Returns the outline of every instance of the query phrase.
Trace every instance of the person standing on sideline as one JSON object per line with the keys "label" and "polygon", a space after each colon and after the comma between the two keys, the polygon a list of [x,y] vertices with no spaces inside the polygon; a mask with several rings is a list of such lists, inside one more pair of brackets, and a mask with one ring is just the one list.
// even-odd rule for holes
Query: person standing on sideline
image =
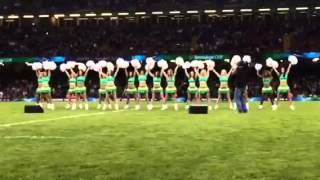
{"label": "person standing on sideline", "polygon": [[234,77],[234,84],[235,88],[234,93],[234,100],[236,104],[238,112],[241,113],[246,113],[248,112],[248,108],[246,105],[246,95],[247,85],[249,74],[249,69],[250,69],[248,64],[242,61],[241,61],[236,65],[238,66],[233,67],[232,74]]}

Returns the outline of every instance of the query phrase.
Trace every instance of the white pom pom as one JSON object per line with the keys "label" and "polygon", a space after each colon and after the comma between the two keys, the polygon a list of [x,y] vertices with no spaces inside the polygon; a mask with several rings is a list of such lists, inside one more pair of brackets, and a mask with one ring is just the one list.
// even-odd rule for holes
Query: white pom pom
{"label": "white pom pom", "polygon": [[177,57],[175,61],[177,66],[182,66],[184,63],[184,59],[181,57]]}
{"label": "white pom pom", "polygon": [[107,66],[106,66],[109,72],[110,71],[114,71],[115,67],[114,66],[111,62],[107,62]]}
{"label": "white pom pom", "polygon": [[128,61],[124,61],[121,67],[121,68],[125,69],[129,67],[129,65],[130,65]]}
{"label": "white pom pom", "polygon": [[98,64],[100,63],[98,63],[94,65],[93,68],[94,71],[99,72],[101,69],[100,65]]}
{"label": "white pom pom", "polygon": [[1,62],[0,61],[0,66],[4,66],[5,65]]}
{"label": "white pom pom", "polygon": [[182,69],[189,69],[191,67],[191,63],[189,62],[185,62],[182,67],[184,68]]}
{"label": "white pom pom", "polygon": [[107,67],[107,61],[103,60],[100,60],[98,63],[101,68]]}
{"label": "white pom pom", "polygon": [[292,65],[296,65],[298,62],[298,58],[296,56],[292,55],[291,54],[288,58],[288,60]]}
{"label": "white pom pom", "polygon": [[316,62],[320,61],[319,60],[319,58],[315,58],[311,61]]}
{"label": "white pom pom", "polygon": [[61,72],[65,72],[67,69],[65,62],[64,64],[63,62],[60,66],[60,70]]}
{"label": "white pom pom", "polygon": [[191,67],[195,68],[198,67],[198,61],[197,60],[193,60],[191,63]]}
{"label": "white pom pom", "polygon": [[43,64],[43,69],[45,70],[49,70],[50,68],[50,62],[49,61],[45,61],[41,64]]}
{"label": "white pom pom", "polygon": [[148,64],[145,65],[145,70],[147,71],[151,70]]}
{"label": "white pom pom", "polygon": [[68,69],[72,69],[75,68],[75,67],[77,63],[74,61],[68,61],[67,64]]}
{"label": "white pom pom", "polygon": [[[168,65],[167,61],[163,60],[159,60],[161,61],[158,61],[157,65],[159,65],[157,66],[163,69],[167,69],[168,67]],[[167,68],[165,68],[166,66]]]}
{"label": "white pom pom", "polygon": [[230,64],[233,65],[237,65],[241,60],[241,56],[239,55],[234,55],[231,60]]}
{"label": "white pom pom", "polygon": [[276,69],[279,67],[279,63],[277,61],[273,61],[272,63],[272,67]]}
{"label": "white pom pom", "polygon": [[161,68],[165,70],[168,69],[168,63],[167,62],[163,64]]}
{"label": "white pom pom", "polygon": [[36,62],[32,64],[32,69],[35,70],[41,70],[43,67],[42,63],[38,62]]}
{"label": "white pom pom", "polygon": [[131,62],[130,62],[132,66],[136,69],[140,69],[141,68],[141,64],[140,64],[139,60],[133,59],[135,60],[131,60]]}
{"label": "white pom pom", "polygon": [[49,62],[49,70],[54,71],[57,67],[56,63],[52,61],[53,62]]}
{"label": "white pom pom", "polygon": [[256,64],[255,67],[256,70],[259,71],[261,70],[263,66],[261,65],[263,64]]}
{"label": "white pom pom", "polygon": [[266,63],[267,66],[269,67],[273,67],[273,62],[275,61],[271,58],[267,58]]}
{"label": "white pom pom", "polygon": [[205,67],[204,62],[200,61],[198,61],[198,68],[200,69],[204,69]]}
{"label": "white pom pom", "polygon": [[149,56],[146,60],[146,63],[150,65],[151,64],[155,64],[155,62],[154,58],[150,57]]}
{"label": "white pom pom", "polygon": [[119,67],[123,66],[124,59],[122,58],[118,58],[116,61],[116,65]]}
{"label": "white pom pom", "polygon": [[211,60],[206,60],[205,62],[207,65],[209,70],[213,70],[215,66],[215,62]]}
{"label": "white pom pom", "polygon": [[94,61],[90,60],[86,62],[86,66],[90,69],[94,69],[93,68],[95,64]]}
{"label": "white pom pom", "polygon": [[252,60],[251,57],[252,56],[246,55],[244,56],[243,56],[242,60],[247,63],[251,63]]}
{"label": "white pom pom", "polygon": [[82,63],[78,63],[78,69],[82,71],[86,71],[87,69],[86,65]]}

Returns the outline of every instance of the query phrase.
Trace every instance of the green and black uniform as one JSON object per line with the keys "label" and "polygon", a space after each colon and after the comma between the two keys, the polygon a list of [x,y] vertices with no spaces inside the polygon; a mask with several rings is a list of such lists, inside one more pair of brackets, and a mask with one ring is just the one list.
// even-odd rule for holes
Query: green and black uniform
{"label": "green and black uniform", "polygon": [[114,77],[112,76],[108,76],[107,79],[107,90],[106,88],[107,93],[111,93],[116,92],[116,87],[114,83]]}
{"label": "green and black uniform", "polygon": [[44,94],[52,92],[51,91],[51,89],[49,85],[50,77],[51,76],[44,76],[40,78],[38,78],[38,87],[36,91],[36,93],[40,94]]}
{"label": "green and black uniform", "polygon": [[196,82],[194,78],[191,78],[187,81],[189,82],[188,93],[192,94],[196,94],[198,90],[198,88],[196,86]]}
{"label": "green and black uniform", "polygon": [[99,94],[104,95],[106,94],[107,85],[108,81],[107,77],[103,77],[101,78],[100,79],[100,85]]}
{"label": "green and black uniform", "polygon": [[76,79],[74,78],[70,78],[69,81],[69,88],[68,93],[75,93],[76,91]]}
{"label": "green and black uniform", "polygon": [[272,94],[273,92],[273,90],[270,84],[272,80],[272,78],[268,77],[267,78],[263,78],[263,84],[262,93],[265,94]]}
{"label": "green and black uniform", "polygon": [[228,76],[220,76],[219,78],[220,82],[220,86],[218,90],[219,93],[222,94],[226,94],[230,92],[230,90],[228,86],[228,82],[229,78]]}
{"label": "green and black uniform", "polygon": [[146,83],[147,77],[147,75],[139,75],[138,78],[139,83],[138,92],[141,94],[146,94],[148,92],[148,88]]}
{"label": "green and black uniform", "polygon": [[86,91],[85,83],[86,77],[84,76],[78,76],[76,79],[77,86],[75,91],[76,91],[77,94],[84,94]]}
{"label": "green and black uniform", "polygon": [[161,77],[154,77],[153,80],[153,87],[152,91],[155,93],[161,93],[162,92],[161,81]]}
{"label": "green and black uniform", "polygon": [[281,93],[287,93],[291,90],[290,89],[287,83],[288,81],[288,75],[286,72],[285,74],[281,74],[279,78],[280,82],[280,84],[278,88],[278,92]]}
{"label": "green and black uniform", "polygon": [[199,77],[199,84],[200,82],[199,92],[201,95],[206,94],[209,92],[209,89],[207,85],[208,77]]}
{"label": "green and black uniform", "polygon": [[176,92],[175,82],[175,78],[173,77],[168,77],[167,81],[167,85],[166,92],[168,94],[175,94]]}
{"label": "green and black uniform", "polygon": [[134,94],[138,91],[137,90],[135,86],[135,76],[131,77],[128,79],[128,84],[127,93],[130,94]]}

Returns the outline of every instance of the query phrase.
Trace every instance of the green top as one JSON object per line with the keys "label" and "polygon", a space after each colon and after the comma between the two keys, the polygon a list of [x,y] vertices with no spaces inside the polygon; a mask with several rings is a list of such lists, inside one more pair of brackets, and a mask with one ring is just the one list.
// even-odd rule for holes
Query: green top
{"label": "green top", "polygon": [[130,77],[128,80],[128,84],[130,85],[134,85],[135,81],[135,77]]}
{"label": "green top", "polygon": [[228,87],[228,83],[229,77],[227,76],[221,76],[219,77],[220,83],[220,87],[223,88],[227,88]]}
{"label": "green top", "polygon": [[279,78],[280,82],[280,86],[287,86],[288,76],[288,74],[286,73],[282,74],[281,74]]}
{"label": "green top", "polygon": [[168,77],[167,82],[168,88],[174,88],[175,86],[175,78],[173,77]]}
{"label": "green top", "polygon": [[270,84],[272,80],[273,79],[269,77],[267,78],[263,78],[263,87],[265,88],[269,88],[270,86]]}
{"label": "green top", "polygon": [[141,82],[142,81],[146,81],[147,80],[147,76],[145,75],[139,75],[138,77],[138,81]]}
{"label": "green top", "polygon": [[41,82],[42,86],[46,87],[50,87],[49,86],[50,77],[49,76],[45,76],[43,77],[42,78],[42,84]]}
{"label": "green top", "polygon": [[195,80],[194,78],[190,78],[188,81],[189,83],[189,87],[194,88],[196,87]]}
{"label": "green top", "polygon": [[161,82],[161,78],[159,77],[154,77],[153,80],[154,85],[159,85],[160,87]]}
{"label": "green top", "polygon": [[114,77],[112,76],[108,76],[107,78],[106,76],[107,85],[112,86],[114,86]]}
{"label": "green top", "polygon": [[202,76],[204,77],[199,77],[200,87],[203,87],[201,88],[206,87],[207,87],[206,81],[207,82],[208,81],[208,77],[206,77]]}
{"label": "green top", "polygon": [[76,85],[76,79],[75,78],[71,78],[70,80],[69,78],[69,86],[70,88],[74,88]]}
{"label": "green top", "polygon": [[100,85],[106,85],[108,82],[108,80],[105,76],[104,78],[100,78]]}
{"label": "green top", "polygon": [[77,86],[83,87],[81,86],[85,86],[84,85],[86,77],[84,76],[79,76],[76,78]]}

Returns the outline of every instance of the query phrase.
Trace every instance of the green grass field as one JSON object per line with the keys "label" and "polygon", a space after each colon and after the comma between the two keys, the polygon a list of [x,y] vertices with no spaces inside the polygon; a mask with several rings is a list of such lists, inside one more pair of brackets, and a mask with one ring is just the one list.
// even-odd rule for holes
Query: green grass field
{"label": "green grass field", "polygon": [[151,112],[146,110],[136,111],[103,112],[93,109],[87,112],[78,110],[74,112],[64,110],[64,104],[59,104],[56,111],[48,111],[43,114],[23,114],[23,103],[0,103],[0,180],[54,180],[58,179],[65,180],[204,180],[215,179],[230,180],[234,179],[249,180],[253,179],[272,180],[288,179],[293,180],[320,180],[320,103],[296,103],[297,111],[290,111],[287,104],[280,105],[280,110],[273,112],[268,104],[264,110],[257,110],[257,104],[251,104],[251,110],[249,114],[240,114],[226,109],[227,105],[222,105],[221,109],[211,111],[209,115],[188,115],[181,105],[181,110],[177,112],[170,110],[162,113],[159,107]]}

